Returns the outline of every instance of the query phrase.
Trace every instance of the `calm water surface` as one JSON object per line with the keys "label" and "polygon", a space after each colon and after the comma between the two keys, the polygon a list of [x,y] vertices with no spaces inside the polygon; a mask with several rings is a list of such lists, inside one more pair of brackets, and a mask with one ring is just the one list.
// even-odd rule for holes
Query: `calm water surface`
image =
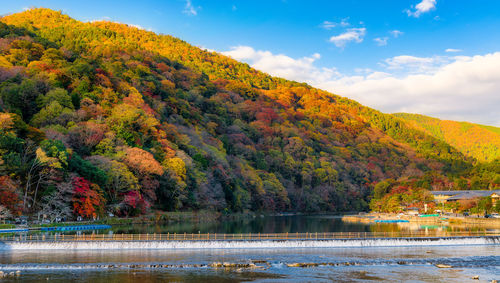
{"label": "calm water surface", "polygon": [[324,215],[316,215],[312,216],[302,215],[295,215],[293,216],[271,216],[257,217],[250,219],[225,221],[204,223],[173,223],[166,225],[138,225],[116,226],[111,229],[115,233],[221,233],[277,233],[334,232],[367,232],[418,231],[425,230],[429,231],[438,230],[449,230],[458,231],[483,229],[476,227],[458,227],[443,225],[423,225],[407,223],[355,223],[342,221],[340,216]]}

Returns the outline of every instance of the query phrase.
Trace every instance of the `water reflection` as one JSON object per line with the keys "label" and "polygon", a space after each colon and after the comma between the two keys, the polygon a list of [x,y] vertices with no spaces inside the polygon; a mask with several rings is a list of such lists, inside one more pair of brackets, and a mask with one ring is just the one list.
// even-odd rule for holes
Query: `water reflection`
{"label": "water reflection", "polygon": [[[190,234],[204,233],[231,234],[262,233],[311,233],[334,232],[385,232],[389,233],[406,232],[417,232],[424,231],[430,234],[438,234],[442,232],[455,232],[470,231],[475,232],[494,231],[485,226],[475,226],[457,225],[444,223],[437,225],[425,225],[418,223],[372,223],[351,222],[343,221],[340,216],[324,215],[288,215],[286,216],[266,216],[233,220],[206,221],[176,222],[157,224],[138,224],[112,225],[112,229],[90,231],[42,232],[38,231],[29,233],[34,237],[52,234],[119,234],[175,234],[173,233],[181,234],[185,233]],[[11,236],[6,234],[2,234],[2,236]]]}
{"label": "water reflection", "polygon": [[224,233],[229,234],[252,233],[297,233],[345,232],[394,232],[425,231],[434,232],[483,231],[488,230],[484,227],[475,226],[451,225],[446,224],[440,225],[425,225],[413,223],[360,223],[343,221],[340,216],[322,215],[306,216],[308,215],[295,215],[293,216],[271,216],[257,217],[250,219],[211,222],[175,223],[152,225],[141,225],[137,224],[124,226],[116,226],[112,228],[114,233],[196,233]]}
{"label": "water reflection", "polygon": [[114,231],[118,233],[201,233],[224,233],[228,234],[253,233],[287,233],[324,232],[367,232],[372,231],[370,225],[359,223],[353,223],[343,222],[340,217],[328,216],[308,216],[297,215],[293,216],[273,216],[257,217],[250,219],[236,220],[205,223],[201,222],[189,223],[175,223],[156,225],[142,225],[120,226],[115,227]]}

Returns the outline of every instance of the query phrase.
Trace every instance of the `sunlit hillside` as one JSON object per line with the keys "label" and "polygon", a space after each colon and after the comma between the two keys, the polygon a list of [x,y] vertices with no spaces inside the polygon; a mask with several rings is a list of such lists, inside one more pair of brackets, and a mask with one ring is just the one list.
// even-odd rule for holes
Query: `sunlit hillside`
{"label": "sunlit hillside", "polygon": [[451,145],[463,153],[468,156],[473,157],[482,162],[489,162],[494,160],[500,158],[500,128],[475,124],[466,122],[459,122],[439,119],[416,114],[396,113],[395,116],[405,119],[411,126],[423,131]]}

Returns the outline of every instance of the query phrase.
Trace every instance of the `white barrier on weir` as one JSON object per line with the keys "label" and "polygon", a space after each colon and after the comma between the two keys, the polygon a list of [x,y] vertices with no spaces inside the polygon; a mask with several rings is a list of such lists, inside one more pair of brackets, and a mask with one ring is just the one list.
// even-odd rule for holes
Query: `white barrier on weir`
{"label": "white barrier on weir", "polygon": [[336,248],[359,247],[394,247],[417,246],[490,245],[496,245],[500,244],[500,236],[483,236],[479,237],[429,237],[407,238],[375,238],[353,239],[335,239],[281,240],[200,240],[192,241],[188,240],[182,241],[173,240],[167,241],[100,241],[96,240],[90,241],[42,241],[38,242],[32,241],[6,241],[0,244],[0,250],[127,250],[150,249],[255,249],[304,248]]}

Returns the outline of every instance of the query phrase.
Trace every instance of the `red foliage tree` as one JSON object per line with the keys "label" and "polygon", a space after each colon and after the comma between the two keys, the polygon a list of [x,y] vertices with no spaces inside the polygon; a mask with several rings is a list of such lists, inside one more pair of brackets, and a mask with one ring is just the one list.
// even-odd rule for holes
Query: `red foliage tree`
{"label": "red foliage tree", "polygon": [[102,214],[103,208],[105,201],[103,197],[100,189],[98,185],[92,183],[81,177],[75,177],[72,182],[74,190],[73,195],[73,204],[74,212],[79,215],[83,217],[89,218],[91,217],[95,218],[98,214]]}
{"label": "red foliage tree", "polygon": [[8,176],[0,176],[0,205],[5,207],[13,214],[20,214],[21,210],[21,206],[22,202],[16,190],[17,186],[15,182]]}
{"label": "red foliage tree", "polygon": [[147,212],[147,211],[150,207],[151,206],[149,202],[144,199],[138,191],[133,190],[125,194],[122,204],[122,209],[121,213],[132,216],[141,213],[143,214]]}

